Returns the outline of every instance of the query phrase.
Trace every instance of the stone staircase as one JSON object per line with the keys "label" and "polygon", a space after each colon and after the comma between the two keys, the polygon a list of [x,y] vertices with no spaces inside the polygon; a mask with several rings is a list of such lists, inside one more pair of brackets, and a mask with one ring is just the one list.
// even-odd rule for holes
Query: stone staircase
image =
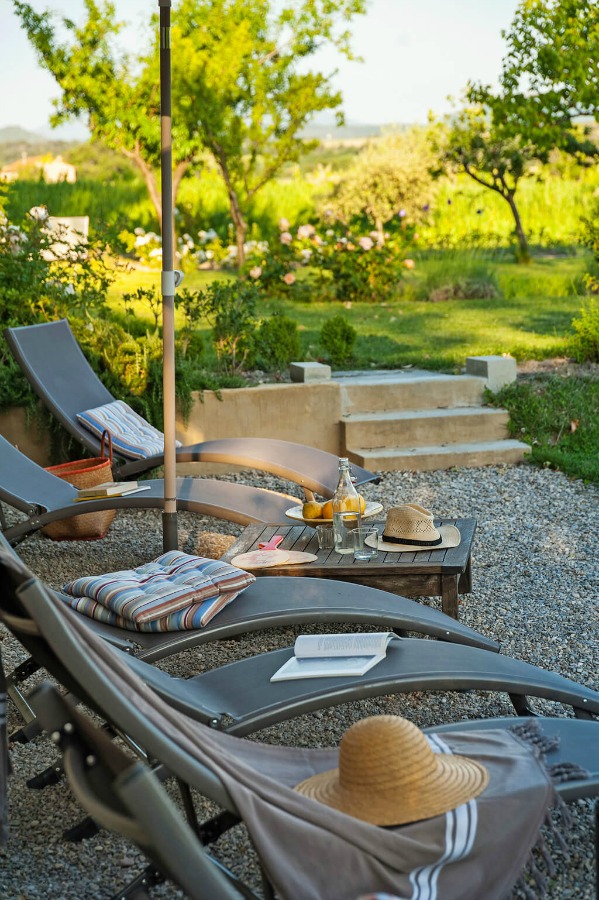
{"label": "stone staircase", "polygon": [[508,413],[504,410],[483,406],[483,393],[488,379],[470,374],[455,376],[413,369],[395,371],[341,373],[332,377],[340,385],[342,402],[342,441],[346,453],[351,460],[373,471],[417,471],[521,462],[529,448],[527,444],[508,438]]}

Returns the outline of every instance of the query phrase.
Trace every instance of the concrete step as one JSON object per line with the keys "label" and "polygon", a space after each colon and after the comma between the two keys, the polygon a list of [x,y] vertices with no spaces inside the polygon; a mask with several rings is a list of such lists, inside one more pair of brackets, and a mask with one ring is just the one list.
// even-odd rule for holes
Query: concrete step
{"label": "concrete step", "polygon": [[457,376],[419,370],[401,370],[389,372],[357,373],[334,377],[341,389],[342,411],[344,415],[381,411],[433,408],[460,407],[476,406],[482,403],[485,382],[483,378],[470,375]]}
{"label": "concrete step", "polygon": [[457,467],[473,467],[489,465],[514,464],[522,462],[526,453],[530,453],[530,447],[526,444],[513,439],[442,445],[421,446],[414,448],[395,448],[347,450],[348,455],[351,461],[377,472],[394,471],[427,471]]}
{"label": "concrete step", "polygon": [[399,411],[355,414],[342,417],[343,444],[348,448],[409,448],[423,446],[492,441],[508,438],[508,413],[504,410],[487,407],[448,409],[412,409]]}

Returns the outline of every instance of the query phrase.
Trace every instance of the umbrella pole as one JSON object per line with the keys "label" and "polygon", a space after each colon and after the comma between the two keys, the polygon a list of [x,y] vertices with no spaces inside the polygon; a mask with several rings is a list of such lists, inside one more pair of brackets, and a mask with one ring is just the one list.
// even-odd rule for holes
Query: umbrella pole
{"label": "umbrella pole", "polygon": [[158,0],[160,11],[160,105],[161,127],[161,186],[162,208],[162,267],[161,280],[162,302],[163,359],[164,433],[164,507],[162,516],[163,532],[163,551],[178,550],[177,506],[176,501],[176,448],[175,425],[176,417],[175,372],[175,338],[174,305],[176,282],[176,274],[174,270],[174,236],[172,180],[171,95],[171,57],[170,38],[171,0]]}

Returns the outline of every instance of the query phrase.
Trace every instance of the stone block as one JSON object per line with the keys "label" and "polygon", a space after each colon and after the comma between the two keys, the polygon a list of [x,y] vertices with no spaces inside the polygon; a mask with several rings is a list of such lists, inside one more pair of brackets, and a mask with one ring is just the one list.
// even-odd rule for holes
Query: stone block
{"label": "stone block", "polygon": [[475,376],[485,379],[486,385],[492,392],[497,392],[506,385],[516,380],[517,374],[516,360],[510,356],[498,356],[490,355],[486,356],[467,357],[466,362],[466,373]]}
{"label": "stone block", "polygon": [[317,382],[331,379],[331,367],[327,365],[316,362],[292,362],[289,367],[290,378],[294,382]]}

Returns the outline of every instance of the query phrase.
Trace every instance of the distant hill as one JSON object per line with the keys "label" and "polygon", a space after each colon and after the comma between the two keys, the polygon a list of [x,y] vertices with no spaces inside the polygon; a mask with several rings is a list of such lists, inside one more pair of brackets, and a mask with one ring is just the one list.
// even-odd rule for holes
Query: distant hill
{"label": "distant hill", "polygon": [[0,128],[0,167],[16,161],[25,156],[30,157],[52,154],[54,156],[64,154],[79,143],[75,141],[68,141],[52,139],[38,133],[24,129],[19,126],[8,126]]}
{"label": "distant hill", "polygon": [[39,143],[46,138],[37,133],[24,129],[16,124],[10,126],[0,127],[0,144],[9,143]]}

